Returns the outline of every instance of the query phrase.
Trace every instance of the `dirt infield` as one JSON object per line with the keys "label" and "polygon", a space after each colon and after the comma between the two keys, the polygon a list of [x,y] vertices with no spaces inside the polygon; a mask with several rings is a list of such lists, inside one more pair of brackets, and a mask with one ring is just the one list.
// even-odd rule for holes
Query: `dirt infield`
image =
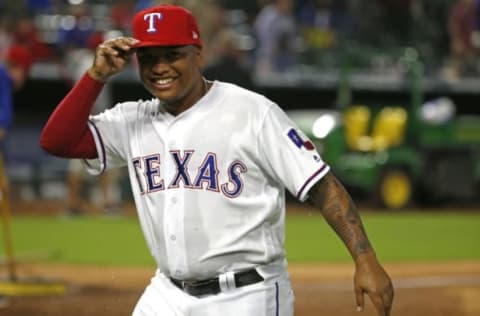
{"label": "dirt infield", "polygon": [[[132,309],[148,281],[153,271],[150,267],[138,268],[82,266],[75,266],[52,264],[37,264],[28,266],[20,266],[19,270],[23,275],[38,276],[48,280],[56,279],[66,283],[68,289],[65,295],[49,296],[11,297],[5,307],[0,307],[0,316],[89,316],[93,315],[112,316],[130,315]],[[480,315],[480,262],[458,262],[454,263],[424,264],[387,264],[386,268],[391,273],[396,289],[396,293],[392,315],[399,316],[470,316]],[[291,265],[289,270],[291,275],[296,297],[296,316],[315,316],[324,315],[345,316],[350,315],[377,316],[368,299],[365,311],[361,313],[356,313],[351,279],[353,268],[349,263],[339,265]]]}
{"label": "dirt infield", "polygon": [[[5,302],[0,299],[0,316],[129,316],[132,310],[153,272],[153,267],[107,267],[76,265],[31,263],[18,266],[17,270],[22,277],[40,277],[47,280],[59,280],[67,284],[67,292],[60,296],[34,296],[12,297]],[[391,276],[396,290],[392,316],[480,316],[480,262],[384,264]],[[368,298],[364,313],[356,313],[352,282],[353,264],[329,264],[308,265],[291,264],[289,269],[296,297],[296,316],[377,316]],[[38,213],[46,214],[49,209],[52,214],[57,214],[61,207],[57,204],[39,203],[26,205],[13,202],[13,214]],[[0,279],[6,275],[5,267],[0,266]],[[127,214],[135,214],[131,206],[125,210]]]}

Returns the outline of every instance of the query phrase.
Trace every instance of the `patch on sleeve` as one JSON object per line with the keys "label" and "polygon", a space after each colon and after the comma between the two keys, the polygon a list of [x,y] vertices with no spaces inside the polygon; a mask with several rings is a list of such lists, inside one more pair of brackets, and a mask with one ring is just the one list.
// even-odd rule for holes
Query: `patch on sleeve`
{"label": "patch on sleeve", "polygon": [[310,150],[315,150],[315,147],[313,143],[300,131],[295,129],[296,128],[291,128],[287,133],[288,138],[300,149],[305,148],[303,149]]}

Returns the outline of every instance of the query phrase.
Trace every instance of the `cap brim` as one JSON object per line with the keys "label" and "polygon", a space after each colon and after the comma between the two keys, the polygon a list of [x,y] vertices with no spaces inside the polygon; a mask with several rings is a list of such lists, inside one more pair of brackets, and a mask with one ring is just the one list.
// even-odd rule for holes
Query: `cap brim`
{"label": "cap brim", "polygon": [[132,46],[133,48],[152,47],[157,47],[176,46],[184,46],[193,45],[201,47],[203,45],[196,43],[190,43],[176,42],[160,43],[156,42],[142,41]]}
{"label": "cap brim", "polygon": [[167,46],[169,45],[160,44],[157,42],[140,42],[132,46],[135,48],[147,47],[156,46]]}

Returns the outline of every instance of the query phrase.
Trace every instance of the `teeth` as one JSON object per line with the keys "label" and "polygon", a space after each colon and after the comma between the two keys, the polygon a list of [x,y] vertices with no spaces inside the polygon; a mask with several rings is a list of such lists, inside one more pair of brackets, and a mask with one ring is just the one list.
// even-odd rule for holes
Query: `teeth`
{"label": "teeth", "polygon": [[168,84],[169,83],[173,81],[173,79],[171,78],[167,78],[169,79],[160,79],[156,80],[156,83],[162,85]]}

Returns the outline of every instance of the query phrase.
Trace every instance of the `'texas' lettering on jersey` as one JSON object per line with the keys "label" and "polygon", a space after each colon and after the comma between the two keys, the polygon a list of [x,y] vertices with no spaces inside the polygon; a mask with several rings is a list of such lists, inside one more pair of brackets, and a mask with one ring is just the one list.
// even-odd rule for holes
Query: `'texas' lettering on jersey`
{"label": "'texas' lettering on jersey", "polygon": [[[245,164],[239,160],[235,160],[231,162],[225,171],[219,170],[218,167],[216,154],[210,152],[206,154],[202,162],[199,166],[190,166],[190,160],[194,154],[194,150],[184,150],[183,153],[179,150],[170,150],[170,157],[174,165],[175,174],[169,179],[165,179],[161,172],[162,160],[160,154],[154,154],[146,156],[134,158],[132,162],[136,172],[136,177],[142,194],[157,192],[167,189],[175,189],[181,187],[191,189],[203,189],[215,192],[220,192],[227,197],[232,198],[239,196],[243,189],[244,185],[242,174],[248,171]],[[219,175],[224,172],[226,173],[227,181],[220,183]]]}

